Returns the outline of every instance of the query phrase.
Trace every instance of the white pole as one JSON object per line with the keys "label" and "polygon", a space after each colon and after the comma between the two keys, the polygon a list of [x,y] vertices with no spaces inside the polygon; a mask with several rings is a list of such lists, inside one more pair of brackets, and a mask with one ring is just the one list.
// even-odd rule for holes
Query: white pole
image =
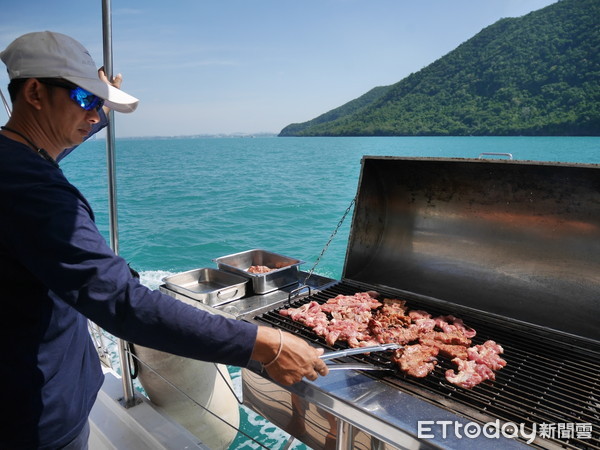
{"label": "white pole", "polygon": [[[108,189],[109,211],[110,245],[114,252],[118,254],[119,247],[118,242],[117,200],[116,183],[115,144],[114,121],[114,112],[110,109],[108,119],[108,125],[106,129],[107,135],[106,139],[107,151]],[[112,80],[113,74],[112,41],[112,31],[111,0],[102,0],[104,67],[105,72],[109,80]],[[119,355],[124,396],[123,402],[126,407],[132,406],[134,403],[133,387],[130,372],[130,366],[126,348],[127,343],[119,338],[118,343],[118,351]]]}

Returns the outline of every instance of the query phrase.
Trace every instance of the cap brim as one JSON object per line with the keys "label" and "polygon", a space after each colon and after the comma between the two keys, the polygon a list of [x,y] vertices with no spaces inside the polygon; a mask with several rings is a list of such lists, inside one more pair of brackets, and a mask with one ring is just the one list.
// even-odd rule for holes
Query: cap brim
{"label": "cap brim", "polygon": [[97,96],[105,100],[105,106],[116,111],[124,113],[129,113],[135,111],[139,102],[138,99],[98,79],[94,79],[68,76],[64,76],[63,78],[75,84]]}

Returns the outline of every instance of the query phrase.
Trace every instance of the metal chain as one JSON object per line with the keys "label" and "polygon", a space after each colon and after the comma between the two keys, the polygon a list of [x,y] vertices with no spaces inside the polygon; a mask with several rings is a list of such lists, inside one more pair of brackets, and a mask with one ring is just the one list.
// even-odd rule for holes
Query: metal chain
{"label": "metal chain", "polygon": [[303,285],[306,285],[309,278],[313,275],[314,271],[319,263],[321,259],[331,243],[333,239],[342,225],[345,219],[351,210],[354,205],[356,201],[356,197],[354,197],[350,203],[350,204],[344,213],[321,252],[304,280]]}

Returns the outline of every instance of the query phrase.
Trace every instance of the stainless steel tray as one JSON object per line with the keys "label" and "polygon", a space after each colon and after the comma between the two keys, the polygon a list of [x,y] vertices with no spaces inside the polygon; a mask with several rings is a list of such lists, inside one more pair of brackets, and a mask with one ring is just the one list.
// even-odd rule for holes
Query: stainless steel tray
{"label": "stainless steel tray", "polygon": [[239,276],[232,273],[211,268],[200,268],[181,273],[163,278],[162,280],[168,288],[207,305],[216,306],[244,297],[246,293],[246,286],[248,282],[248,278]]}
{"label": "stainless steel tray", "polygon": [[[264,294],[298,282],[298,266],[305,263],[304,261],[259,249],[253,249],[247,251],[221,257],[214,259],[220,269],[243,276],[252,280],[252,286],[255,294]],[[254,274],[247,271],[252,265],[260,265],[275,269],[267,273]]]}

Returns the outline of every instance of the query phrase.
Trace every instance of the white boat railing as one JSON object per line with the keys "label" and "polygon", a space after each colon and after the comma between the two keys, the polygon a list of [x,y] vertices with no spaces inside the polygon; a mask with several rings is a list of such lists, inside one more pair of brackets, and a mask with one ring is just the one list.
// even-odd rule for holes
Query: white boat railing
{"label": "white boat railing", "polygon": [[1,89],[0,90],[0,96],[1,98],[5,109],[8,117],[12,116],[11,115],[11,109]]}
{"label": "white boat railing", "polygon": [[[118,223],[117,202],[116,179],[115,145],[114,112],[109,110],[108,124],[106,128],[107,165],[109,212],[109,230],[110,246],[117,255],[119,250],[118,233]],[[102,0],[103,51],[104,70],[109,80],[112,80],[113,72],[112,31],[111,0]],[[127,356],[126,348],[128,344],[125,341],[119,340],[118,345],[119,358],[122,370],[122,380],[124,396],[123,402],[126,408],[135,404],[133,386],[130,374],[129,359]]]}

